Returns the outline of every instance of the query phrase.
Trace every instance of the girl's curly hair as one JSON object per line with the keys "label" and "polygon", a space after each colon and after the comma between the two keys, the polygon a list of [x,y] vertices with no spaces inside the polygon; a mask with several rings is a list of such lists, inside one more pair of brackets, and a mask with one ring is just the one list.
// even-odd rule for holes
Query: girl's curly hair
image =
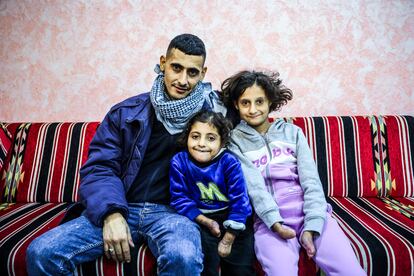
{"label": "girl's curly hair", "polygon": [[182,147],[186,147],[188,138],[192,127],[196,122],[207,123],[213,126],[218,130],[221,140],[221,145],[222,147],[226,146],[228,142],[230,137],[230,133],[233,126],[229,119],[225,118],[221,113],[217,113],[209,110],[201,110],[192,116],[187,124],[186,128],[179,136],[177,141],[178,145]]}
{"label": "girl's curly hair", "polygon": [[234,103],[238,101],[238,100],[245,90],[255,84],[261,87],[264,91],[271,104],[270,108],[270,112],[278,110],[290,100],[291,100],[293,96],[291,90],[283,85],[278,72],[266,72],[250,71],[244,70],[226,79],[221,86],[221,98],[227,109],[232,110],[234,114],[239,114],[235,108]]}

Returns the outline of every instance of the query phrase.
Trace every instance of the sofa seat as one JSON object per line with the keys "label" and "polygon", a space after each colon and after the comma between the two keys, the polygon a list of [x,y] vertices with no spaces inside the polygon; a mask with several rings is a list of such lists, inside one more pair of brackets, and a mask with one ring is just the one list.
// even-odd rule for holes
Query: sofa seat
{"label": "sofa seat", "polygon": [[414,211],[413,198],[411,198],[411,207],[405,199],[396,198],[391,201],[388,197],[377,198],[373,197],[369,198],[341,198],[331,197],[327,200],[332,206],[334,211],[333,215],[351,242],[352,247],[356,253],[359,260],[369,275],[414,275]]}
{"label": "sofa seat", "polygon": [[58,225],[65,213],[68,203],[2,203],[0,207],[0,271],[6,272],[10,275],[26,275],[26,264],[25,262],[26,250],[30,242],[36,237],[48,230]]}
{"label": "sofa seat", "polygon": [[[26,265],[25,261],[26,255],[26,249],[32,240],[46,231],[58,226],[62,220],[69,204],[67,203],[4,203],[0,205],[0,261],[0,271],[5,272],[9,275],[26,275]],[[83,275],[156,275],[156,270],[155,259],[150,252],[146,245],[141,245],[131,251],[133,261],[129,264],[120,264],[102,257],[95,261],[83,264],[77,268],[78,274]]]}

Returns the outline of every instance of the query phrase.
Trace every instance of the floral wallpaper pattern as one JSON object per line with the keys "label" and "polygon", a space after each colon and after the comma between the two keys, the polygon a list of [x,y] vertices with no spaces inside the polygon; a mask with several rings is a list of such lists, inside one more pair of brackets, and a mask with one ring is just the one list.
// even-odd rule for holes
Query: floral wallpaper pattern
{"label": "floral wallpaper pattern", "polygon": [[72,0],[0,0],[0,121],[100,121],[111,106],[123,99],[149,90],[155,77],[153,69],[174,35],[187,32],[200,36],[206,42],[208,71],[205,79],[218,89],[225,78],[242,69],[278,70],[285,85],[294,91],[294,99],[275,116],[402,114],[414,115],[414,1],[408,0],[317,0],[313,1],[299,0],[259,0],[255,1],[241,0],[212,1],[202,0],[147,0]]}

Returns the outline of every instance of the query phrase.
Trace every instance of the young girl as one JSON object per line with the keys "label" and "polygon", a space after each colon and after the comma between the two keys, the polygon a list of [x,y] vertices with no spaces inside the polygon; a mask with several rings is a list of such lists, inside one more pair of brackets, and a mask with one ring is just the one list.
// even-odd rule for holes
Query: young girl
{"label": "young girl", "polygon": [[253,235],[251,213],[251,209],[240,164],[237,158],[224,148],[230,135],[231,123],[220,114],[209,111],[201,111],[191,118],[186,129],[179,139],[179,143],[186,146],[187,150],[178,153],[172,159],[170,169],[170,181],[171,203],[178,213],[184,215],[200,224],[201,230],[202,245],[204,256],[204,268],[203,275],[219,275],[218,269],[221,265],[221,275],[254,275],[253,263],[254,259]]}
{"label": "young girl", "polygon": [[270,124],[268,120],[269,113],[278,109],[292,99],[292,92],[281,84],[278,73],[268,74],[252,71],[243,71],[223,81],[222,85],[223,99],[228,109],[239,115],[240,122],[232,133],[229,149],[237,155],[241,161],[251,201],[257,215],[254,226],[255,246],[256,255],[266,275],[297,275],[300,246],[304,248],[308,256],[328,275],[366,275],[356,258],[348,240],[331,215],[331,208],[326,202],[318,172],[306,139],[300,128],[292,124],[287,123],[280,119]]}

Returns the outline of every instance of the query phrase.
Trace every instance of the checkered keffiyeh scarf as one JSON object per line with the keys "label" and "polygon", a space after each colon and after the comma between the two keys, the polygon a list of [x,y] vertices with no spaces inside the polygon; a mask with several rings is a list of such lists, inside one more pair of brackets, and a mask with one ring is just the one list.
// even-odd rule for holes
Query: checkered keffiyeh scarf
{"label": "checkered keffiyeh scarf", "polygon": [[191,116],[203,108],[204,101],[204,91],[211,91],[211,84],[200,82],[196,85],[188,96],[182,99],[174,100],[169,97],[165,90],[164,79],[164,75],[160,70],[158,64],[154,70],[158,75],[153,84],[150,94],[150,98],[156,114],[157,119],[162,123],[169,133],[173,135],[182,132]]}

